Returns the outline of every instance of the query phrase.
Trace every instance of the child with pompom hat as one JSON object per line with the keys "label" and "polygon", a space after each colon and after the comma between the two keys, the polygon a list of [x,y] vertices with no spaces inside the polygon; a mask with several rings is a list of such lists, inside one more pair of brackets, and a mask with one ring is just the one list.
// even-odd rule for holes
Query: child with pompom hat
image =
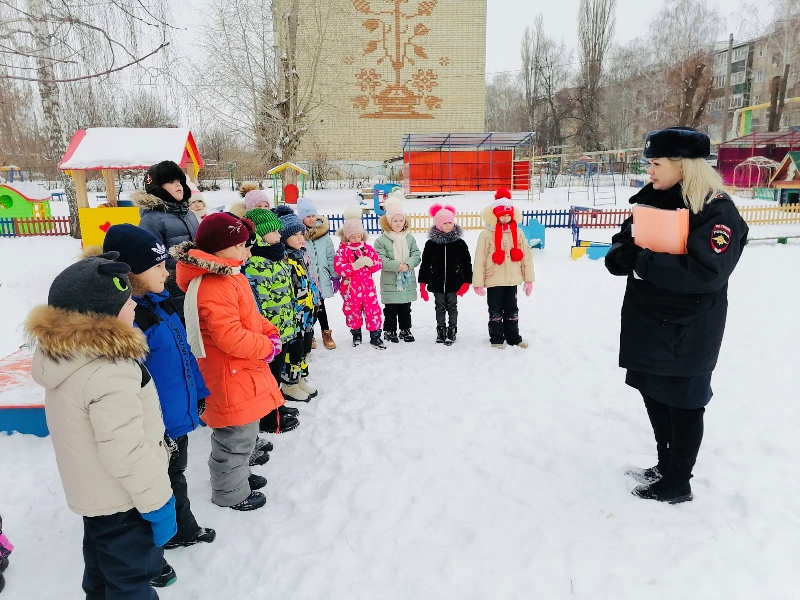
{"label": "child with pompom hat", "polygon": [[[424,246],[418,279],[420,283],[420,296],[425,301],[429,301],[429,291],[434,295],[437,324],[436,330],[437,334],[436,343],[443,343],[448,346],[455,342],[457,330],[457,298],[464,295],[468,291],[473,278],[470,252],[466,243],[462,238],[463,230],[455,222],[456,208],[435,203],[428,211],[434,222],[428,233],[428,240]],[[445,318],[449,316],[449,326]]]}
{"label": "child with pompom hat", "polygon": [[473,284],[475,292],[481,296],[487,295],[489,315],[489,334],[492,347],[503,349],[504,343],[521,348],[529,347],[519,334],[517,296],[517,285],[522,284],[526,296],[530,296],[533,288],[534,272],[531,252],[523,232],[517,227],[522,212],[512,206],[510,190],[501,187],[495,194],[495,202],[482,210],[481,215],[486,226],[478,238],[473,271]]}
{"label": "child with pompom hat", "polygon": [[347,324],[353,337],[353,346],[361,345],[362,339],[361,325],[365,322],[370,335],[370,345],[375,349],[386,349],[381,339],[382,316],[373,278],[373,274],[381,270],[382,266],[381,260],[374,248],[366,243],[367,235],[362,223],[360,209],[356,207],[344,211],[345,222],[337,233],[341,241],[334,260],[334,269],[341,279],[341,283],[339,291],[343,298],[343,310]]}

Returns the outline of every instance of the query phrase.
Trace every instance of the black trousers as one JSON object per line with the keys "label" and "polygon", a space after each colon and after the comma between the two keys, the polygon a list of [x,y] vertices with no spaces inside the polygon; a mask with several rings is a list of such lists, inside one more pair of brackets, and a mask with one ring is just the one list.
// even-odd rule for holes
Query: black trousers
{"label": "black trousers", "polygon": [[288,345],[283,345],[281,351],[273,360],[269,365],[270,371],[276,382],[280,385],[281,381],[281,377],[286,361],[286,357]]}
{"label": "black trousers", "polygon": [[457,327],[458,312],[457,307],[457,296],[455,292],[445,293],[439,293],[433,292],[434,297],[437,325],[442,327],[447,326],[446,316],[449,317],[449,326]]}
{"label": "black trousers", "polygon": [[659,471],[665,476],[669,475],[679,483],[689,481],[701,444],[704,430],[703,417],[706,408],[686,409],[672,407],[657,401],[647,396],[643,396],[645,404],[657,444],[658,462]]}
{"label": "black trousers", "polygon": [[518,345],[522,340],[519,331],[518,317],[517,286],[498,286],[487,288],[487,298],[489,317],[488,327],[491,344],[501,344],[505,341],[510,345]]}
{"label": "black trousers", "polygon": [[188,462],[188,435],[183,435],[174,440],[177,446],[177,451],[171,456],[168,468],[168,472],[173,492],[176,502],[175,506],[176,510],[177,531],[172,540],[179,541],[185,541],[194,537],[200,529],[191,510],[185,474]]}
{"label": "black trousers", "polygon": [[329,324],[328,318],[324,302],[324,299],[321,299],[318,307],[315,313],[316,320],[319,322],[321,330],[325,331],[330,329]]}
{"label": "black trousers", "polygon": [[399,322],[399,329],[404,330],[412,328],[411,313],[411,302],[399,304],[386,304],[384,307],[384,330],[389,331],[397,331]]}
{"label": "black trousers", "polygon": [[154,545],[151,524],[144,519],[135,508],[125,512],[95,517],[84,517],[84,530],[83,551],[85,567],[82,585],[87,600],[155,600],[159,597],[150,585],[150,581],[161,573],[163,561],[163,550]]}

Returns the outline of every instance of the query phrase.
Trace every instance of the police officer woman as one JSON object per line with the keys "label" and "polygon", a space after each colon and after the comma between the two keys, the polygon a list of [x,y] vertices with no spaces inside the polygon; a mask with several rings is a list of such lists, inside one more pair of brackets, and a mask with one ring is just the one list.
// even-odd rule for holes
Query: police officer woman
{"label": "police officer woman", "polygon": [[692,500],[690,480],[702,439],[704,408],[712,397],[711,376],[717,361],[726,321],[728,280],[740,257],[747,237],[748,228],[731,199],[724,191],[722,179],[704,160],[710,153],[710,139],[706,134],[687,127],[672,127],[647,134],[644,151],[651,181],[629,201],[663,209],[690,209],[687,254],[676,255],[650,251],[634,244],[631,217],[624,222],[606,257],[606,267],[613,275],[628,276],[621,314],[619,365],[627,370],[626,383],[641,393],[655,435],[658,463],[652,468],[631,470],[626,473],[641,483],[632,493],[641,498],[677,503]]}

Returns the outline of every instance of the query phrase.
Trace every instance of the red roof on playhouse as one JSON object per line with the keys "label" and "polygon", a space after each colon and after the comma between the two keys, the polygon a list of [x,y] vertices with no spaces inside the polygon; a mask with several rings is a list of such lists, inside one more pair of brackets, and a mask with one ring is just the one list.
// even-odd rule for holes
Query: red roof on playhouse
{"label": "red roof on playhouse", "polygon": [[152,165],[165,160],[172,160],[182,167],[193,166],[193,175],[204,165],[191,131],[187,128],[89,128],[75,133],[59,165],[59,170],[146,169]]}
{"label": "red roof on playhouse", "polygon": [[51,199],[51,192],[42,186],[38,184],[30,182],[8,182],[6,183],[0,183],[0,192],[4,188],[16,193],[27,201],[34,202],[39,202]]}

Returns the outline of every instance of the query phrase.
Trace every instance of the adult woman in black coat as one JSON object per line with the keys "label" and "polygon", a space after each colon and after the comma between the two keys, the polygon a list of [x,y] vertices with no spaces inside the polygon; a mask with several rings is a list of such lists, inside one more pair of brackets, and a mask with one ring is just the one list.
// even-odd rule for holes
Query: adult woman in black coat
{"label": "adult woman in black coat", "polygon": [[692,500],[690,480],[703,435],[703,414],[712,394],[710,383],[719,353],[726,320],[728,279],[739,260],[747,237],[748,228],[731,199],[724,191],[721,178],[704,160],[710,153],[710,141],[707,135],[690,128],[675,127],[652,132],[647,137],[644,150],[651,182],[631,198],[630,202],[666,209],[690,208],[687,254],[675,255],[651,251],[635,245],[631,217],[624,222],[606,257],[606,266],[611,273],[629,277],[622,308],[619,365],[627,370],[626,383],[642,394],[657,444],[658,464],[652,468],[631,470],[626,473],[644,484],[633,490],[633,494],[642,498],[677,503]]}

